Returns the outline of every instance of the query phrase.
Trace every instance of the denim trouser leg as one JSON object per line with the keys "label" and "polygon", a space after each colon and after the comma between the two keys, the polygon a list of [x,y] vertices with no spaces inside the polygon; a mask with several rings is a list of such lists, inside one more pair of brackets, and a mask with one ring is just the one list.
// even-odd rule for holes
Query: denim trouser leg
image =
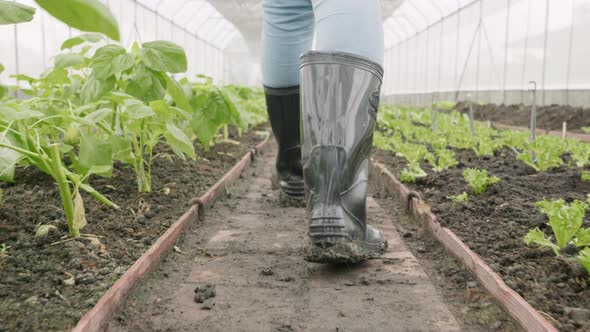
{"label": "denim trouser leg", "polygon": [[382,65],[384,54],[381,6],[380,0],[263,0],[264,17],[262,42],[263,46],[262,62],[263,84],[269,87],[276,88],[290,87],[299,85],[299,58],[302,53],[311,49],[315,30],[316,39],[314,49],[321,51],[335,51],[346,52],[365,57]]}

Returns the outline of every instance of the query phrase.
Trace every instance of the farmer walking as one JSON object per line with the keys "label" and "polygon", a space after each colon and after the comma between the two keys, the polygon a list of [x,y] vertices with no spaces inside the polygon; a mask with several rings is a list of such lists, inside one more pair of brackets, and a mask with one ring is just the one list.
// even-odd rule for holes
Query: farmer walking
{"label": "farmer walking", "polygon": [[263,58],[262,71],[268,112],[272,128],[279,146],[273,183],[278,189],[282,203],[299,203],[305,200],[310,242],[305,251],[306,261],[321,263],[355,263],[381,255],[387,245],[379,231],[367,224],[366,204],[369,158],[378,108],[383,73],[384,41],[380,0],[263,0],[264,19],[263,26]]}

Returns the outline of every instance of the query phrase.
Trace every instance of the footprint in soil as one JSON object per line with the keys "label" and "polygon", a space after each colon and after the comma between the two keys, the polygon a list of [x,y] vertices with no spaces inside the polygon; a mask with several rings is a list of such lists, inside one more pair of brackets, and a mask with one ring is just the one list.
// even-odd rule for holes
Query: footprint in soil
{"label": "footprint in soil", "polygon": [[216,296],[216,294],[215,285],[211,284],[204,284],[197,286],[194,291],[195,295],[195,301],[198,303],[203,303],[208,299]]}

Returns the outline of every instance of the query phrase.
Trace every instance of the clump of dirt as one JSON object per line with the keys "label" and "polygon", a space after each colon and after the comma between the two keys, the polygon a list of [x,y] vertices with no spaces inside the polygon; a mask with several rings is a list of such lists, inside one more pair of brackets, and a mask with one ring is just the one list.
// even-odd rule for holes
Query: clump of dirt
{"label": "clump of dirt", "polygon": [[[83,232],[94,236],[57,243],[68,233],[57,187],[48,176],[34,168],[19,169],[15,184],[0,183],[4,193],[3,204],[0,210],[0,244],[7,247],[0,259],[0,331],[70,330],[83,314],[95,305],[104,293],[157,239],[173,223],[191,206],[191,199],[200,196],[242,157],[250,147],[262,140],[252,131],[243,136],[240,145],[225,143],[217,144],[208,151],[197,145],[198,160],[181,160],[175,157],[167,158],[155,158],[153,166],[153,192],[138,194],[136,186],[134,172],[128,165],[115,164],[113,179],[91,178],[91,185],[121,207],[117,210],[105,206],[83,193],[88,223]],[[57,227],[42,238],[35,237],[37,225],[51,225]],[[160,154],[172,153],[168,148],[158,147]]]}
{"label": "clump of dirt", "polygon": [[211,284],[204,284],[196,287],[194,291],[195,295],[195,301],[198,303],[203,303],[208,299],[216,296],[216,294],[215,285]]}
{"label": "clump of dirt", "polygon": [[[437,173],[427,164],[421,165],[430,175],[408,186],[422,193],[424,200],[430,204],[440,223],[454,232],[474,251],[486,261],[492,269],[500,274],[508,286],[515,290],[537,309],[547,314],[555,326],[564,331],[572,331],[580,329],[590,329],[590,280],[586,272],[574,259],[577,249],[565,250],[563,257],[556,257],[551,250],[525,246],[522,238],[533,228],[538,227],[550,235],[551,231],[547,223],[548,219],[535,208],[535,202],[545,199],[585,200],[590,190],[590,182],[581,181],[581,169],[560,167],[538,174],[530,167],[515,158],[514,152],[504,148],[493,156],[478,157],[471,151],[456,151],[459,162],[457,167]],[[483,169],[500,178],[500,182],[489,187],[487,192],[478,196],[474,195],[463,179],[462,170],[468,167]],[[386,164],[397,177],[407,162],[389,152],[377,151],[376,156],[379,161]],[[447,196],[456,195],[467,192],[470,199],[466,202],[453,204]],[[586,214],[583,227],[590,227],[590,213]]]}
{"label": "clump of dirt", "polygon": [[[548,130],[562,130],[562,122],[567,121],[568,130],[576,132],[581,132],[581,128],[590,126],[590,109],[563,105],[553,105],[549,106],[541,106],[537,108],[537,124],[538,128]],[[522,104],[516,105],[497,105],[492,103],[481,105],[474,104],[474,115],[477,120],[488,120],[508,125],[528,127],[530,120],[531,106],[527,106]],[[466,102],[461,102],[456,105],[455,109],[462,113],[469,113],[469,106]]]}

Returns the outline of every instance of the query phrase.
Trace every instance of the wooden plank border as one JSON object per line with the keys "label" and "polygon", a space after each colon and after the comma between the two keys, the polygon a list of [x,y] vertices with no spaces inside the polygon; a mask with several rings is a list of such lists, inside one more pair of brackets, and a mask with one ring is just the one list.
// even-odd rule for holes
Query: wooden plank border
{"label": "wooden plank border", "polygon": [[169,228],[107,291],[93,308],[88,311],[78,322],[72,331],[79,332],[102,331],[106,329],[108,322],[119,309],[121,305],[134,287],[138,285],[145,276],[156,266],[159,261],[174,245],[190,224],[197,222],[198,218],[203,218],[205,208],[209,207],[225,188],[237,179],[240,175],[252,162],[256,154],[269,144],[270,135],[266,135],[263,141],[250,150],[219,180],[198,199],[196,204],[192,206],[173,224]]}
{"label": "wooden plank border", "polygon": [[399,196],[402,203],[406,205],[409,213],[423,224],[452,256],[453,256],[474,275],[487,292],[501,304],[508,313],[525,331],[538,332],[544,331],[557,332],[556,328],[516,292],[506,285],[500,276],[496,273],[458,237],[450,230],[444,227],[438,222],[436,217],[431,211],[430,206],[423,201],[420,196],[412,192],[389,171],[386,166],[372,159],[371,164],[372,175],[378,179],[382,186],[393,189]]}

